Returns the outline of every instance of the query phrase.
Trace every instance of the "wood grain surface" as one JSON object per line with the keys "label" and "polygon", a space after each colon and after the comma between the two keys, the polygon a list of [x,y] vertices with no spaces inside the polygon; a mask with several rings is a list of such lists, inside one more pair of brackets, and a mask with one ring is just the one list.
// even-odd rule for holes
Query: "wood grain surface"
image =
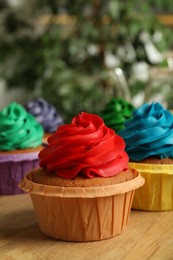
{"label": "wood grain surface", "polygon": [[52,239],[45,236],[39,229],[30,198],[28,194],[23,195],[0,196],[0,259],[5,260],[17,259],[32,260],[50,259],[73,260],[82,259],[93,260],[91,259],[108,260],[114,259],[121,260],[137,259],[141,260],[146,259],[162,260],[173,259],[173,212],[145,212],[132,210],[127,228],[122,234],[113,238],[96,242],[77,243],[73,242],[65,242]]}

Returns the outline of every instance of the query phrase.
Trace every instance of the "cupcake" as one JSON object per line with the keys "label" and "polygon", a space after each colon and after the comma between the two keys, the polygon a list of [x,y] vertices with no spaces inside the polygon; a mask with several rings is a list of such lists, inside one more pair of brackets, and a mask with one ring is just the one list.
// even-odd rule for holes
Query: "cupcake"
{"label": "cupcake", "polygon": [[1,168],[0,177],[0,195],[7,194],[13,194],[24,193],[18,187],[18,183],[21,178],[23,178],[26,173],[39,165],[38,154],[43,147],[41,146],[42,142],[43,133],[44,133],[42,126],[36,121],[32,115],[28,114],[24,108],[20,105],[16,103],[12,103],[9,105],[0,112],[0,164]]}
{"label": "cupcake", "polygon": [[134,193],[135,189],[144,184],[144,180],[137,171],[128,168],[128,156],[124,150],[125,146],[124,140],[111,129],[107,127],[99,116],[84,112],[73,118],[71,123],[59,127],[56,132],[48,140],[48,145],[39,154],[41,168],[33,170],[26,175],[19,185],[21,189],[30,193],[40,228],[47,236],[67,241],[91,241],[100,240],[112,237],[121,233],[127,225]]}
{"label": "cupcake", "polygon": [[37,98],[39,99],[36,99],[27,103],[26,106],[25,105],[27,111],[34,116],[37,121],[43,126],[45,132],[43,140],[44,143],[47,143],[47,139],[51,134],[51,133],[55,132],[60,125],[64,124],[62,116],[56,111],[55,107],[42,98]]}
{"label": "cupcake", "polygon": [[129,119],[130,119],[134,110],[134,106],[128,102],[124,99],[120,99],[112,98],[106,105],[104,109],[101,111],[100,115],[104,121],[107,126],[111,128],[117,132],[122,129],[124,128],[124,123]]}
{"label": "cupcake", "polygon": [[132,119],[125,123],[126,128],[118,133],[124,138],[126,145],[126,151],[130,158],[129,166],[134,168],[141,173],[141,174],[145,179],[145,185],[136,191],[132,207],[135,209],[153,211],[173,210],[173,115],[160,104],[158,103],[153,103],[151,104],[145,104],[134,111]]}

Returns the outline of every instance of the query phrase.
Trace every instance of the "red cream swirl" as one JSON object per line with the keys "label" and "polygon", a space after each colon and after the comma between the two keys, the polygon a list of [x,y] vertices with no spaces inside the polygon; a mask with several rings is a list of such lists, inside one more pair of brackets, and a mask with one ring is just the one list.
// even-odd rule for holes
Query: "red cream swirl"
{"label": "red cream swirl", "polygon": [[115,134],[114,130],[107,127],[99,116],[83,112],[82,113],[73,118],[71,124],[62,125],[57,130],[48,140],[48,146],[43,149],[39,154],[40,162],[40,166],[44,168],[49,172],[54,172],[58,176],[66,178],[72,178],[78,175],[90,178],[98,176],[103,177],[108,177],[113,176],[128,168],[128,156],[124,150],[125,148],[125,142],[121,137]]}

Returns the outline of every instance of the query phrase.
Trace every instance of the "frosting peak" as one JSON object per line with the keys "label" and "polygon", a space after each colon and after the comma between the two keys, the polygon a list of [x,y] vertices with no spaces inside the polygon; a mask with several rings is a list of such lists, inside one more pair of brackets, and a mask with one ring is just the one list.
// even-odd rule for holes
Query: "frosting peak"
{"label": "frosting peak", "polygon": [[125,123],[126,128],[118,133],[125,139],[126,145],[126,151],[128,152],[130,159],[135,161],[139,161],[151,156],[162,158],[173,158],[173,115],[160,104],[158,103],[153,103],[151,104],[145,104],[139,108],[134,111],[132,119]]}
{"label": "frosting peak", "polygon": [[118,131],[124,128],[124,123],[131,117],[134,110],[134,108],[132,104],[123,99],[120,99],[112,98],[106,105],[102,112],[101,111],[100,115],[103,119],[106,125],[116,131]]}
{"label": "frosting peak", "polygon": [[39,146],[42,142],[43,133],[43,129],[41,125],[35,120],[33,116],[26,112],[26,110],[20,105],[16,103],[12,103],[9,105],[0,112],[0,150],[11,150],[29,148],[33,148]]}
{"label": "frosting peak", "polygon": [[124,152],[125,146],[124,140],[120,136],[116,135],[114,131],[106,126],[101,118],[96,115],[83,112],[82,113],[73,118],[71,124],[61,125],[52,136],[48,138],[48,146],[43,149],[39,154],[40,162],[40,166],[44,168],[49,172],[55,172],[58,176],[66,178],[72,178],[78,175],[84,176],[91,178],[96,176],[107,177],[114,176],[123,170],[128,168],[128,157],[125,151]]}
{"label": "frosting peak", "polygon": [[55,107],[42,98],[38,98],[38,99],[28,102],[28,103],[26,106],[26,110],[35,117],[38,122],[42,125],[46,133],[47,132],[52,133],[56,131],[57,127],[58,127],[63,124],[63,120],[59,113],[56,111]]}

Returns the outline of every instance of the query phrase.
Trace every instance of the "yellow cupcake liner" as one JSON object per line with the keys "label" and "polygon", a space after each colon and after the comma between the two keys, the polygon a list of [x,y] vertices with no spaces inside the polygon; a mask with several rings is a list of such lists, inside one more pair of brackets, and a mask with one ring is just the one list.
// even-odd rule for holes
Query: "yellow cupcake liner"
{"label": "yellow cupcake liner", "polygon": [[145,184],[141,187],[135,191],[134,199],[132,204],[132,208],[134,209],[150,211],[160,211],[173,210],[173,165],[165,164],[146,164],[130,162],[128,167],[135,169],[140,172],[141,176],[145,178]]}

